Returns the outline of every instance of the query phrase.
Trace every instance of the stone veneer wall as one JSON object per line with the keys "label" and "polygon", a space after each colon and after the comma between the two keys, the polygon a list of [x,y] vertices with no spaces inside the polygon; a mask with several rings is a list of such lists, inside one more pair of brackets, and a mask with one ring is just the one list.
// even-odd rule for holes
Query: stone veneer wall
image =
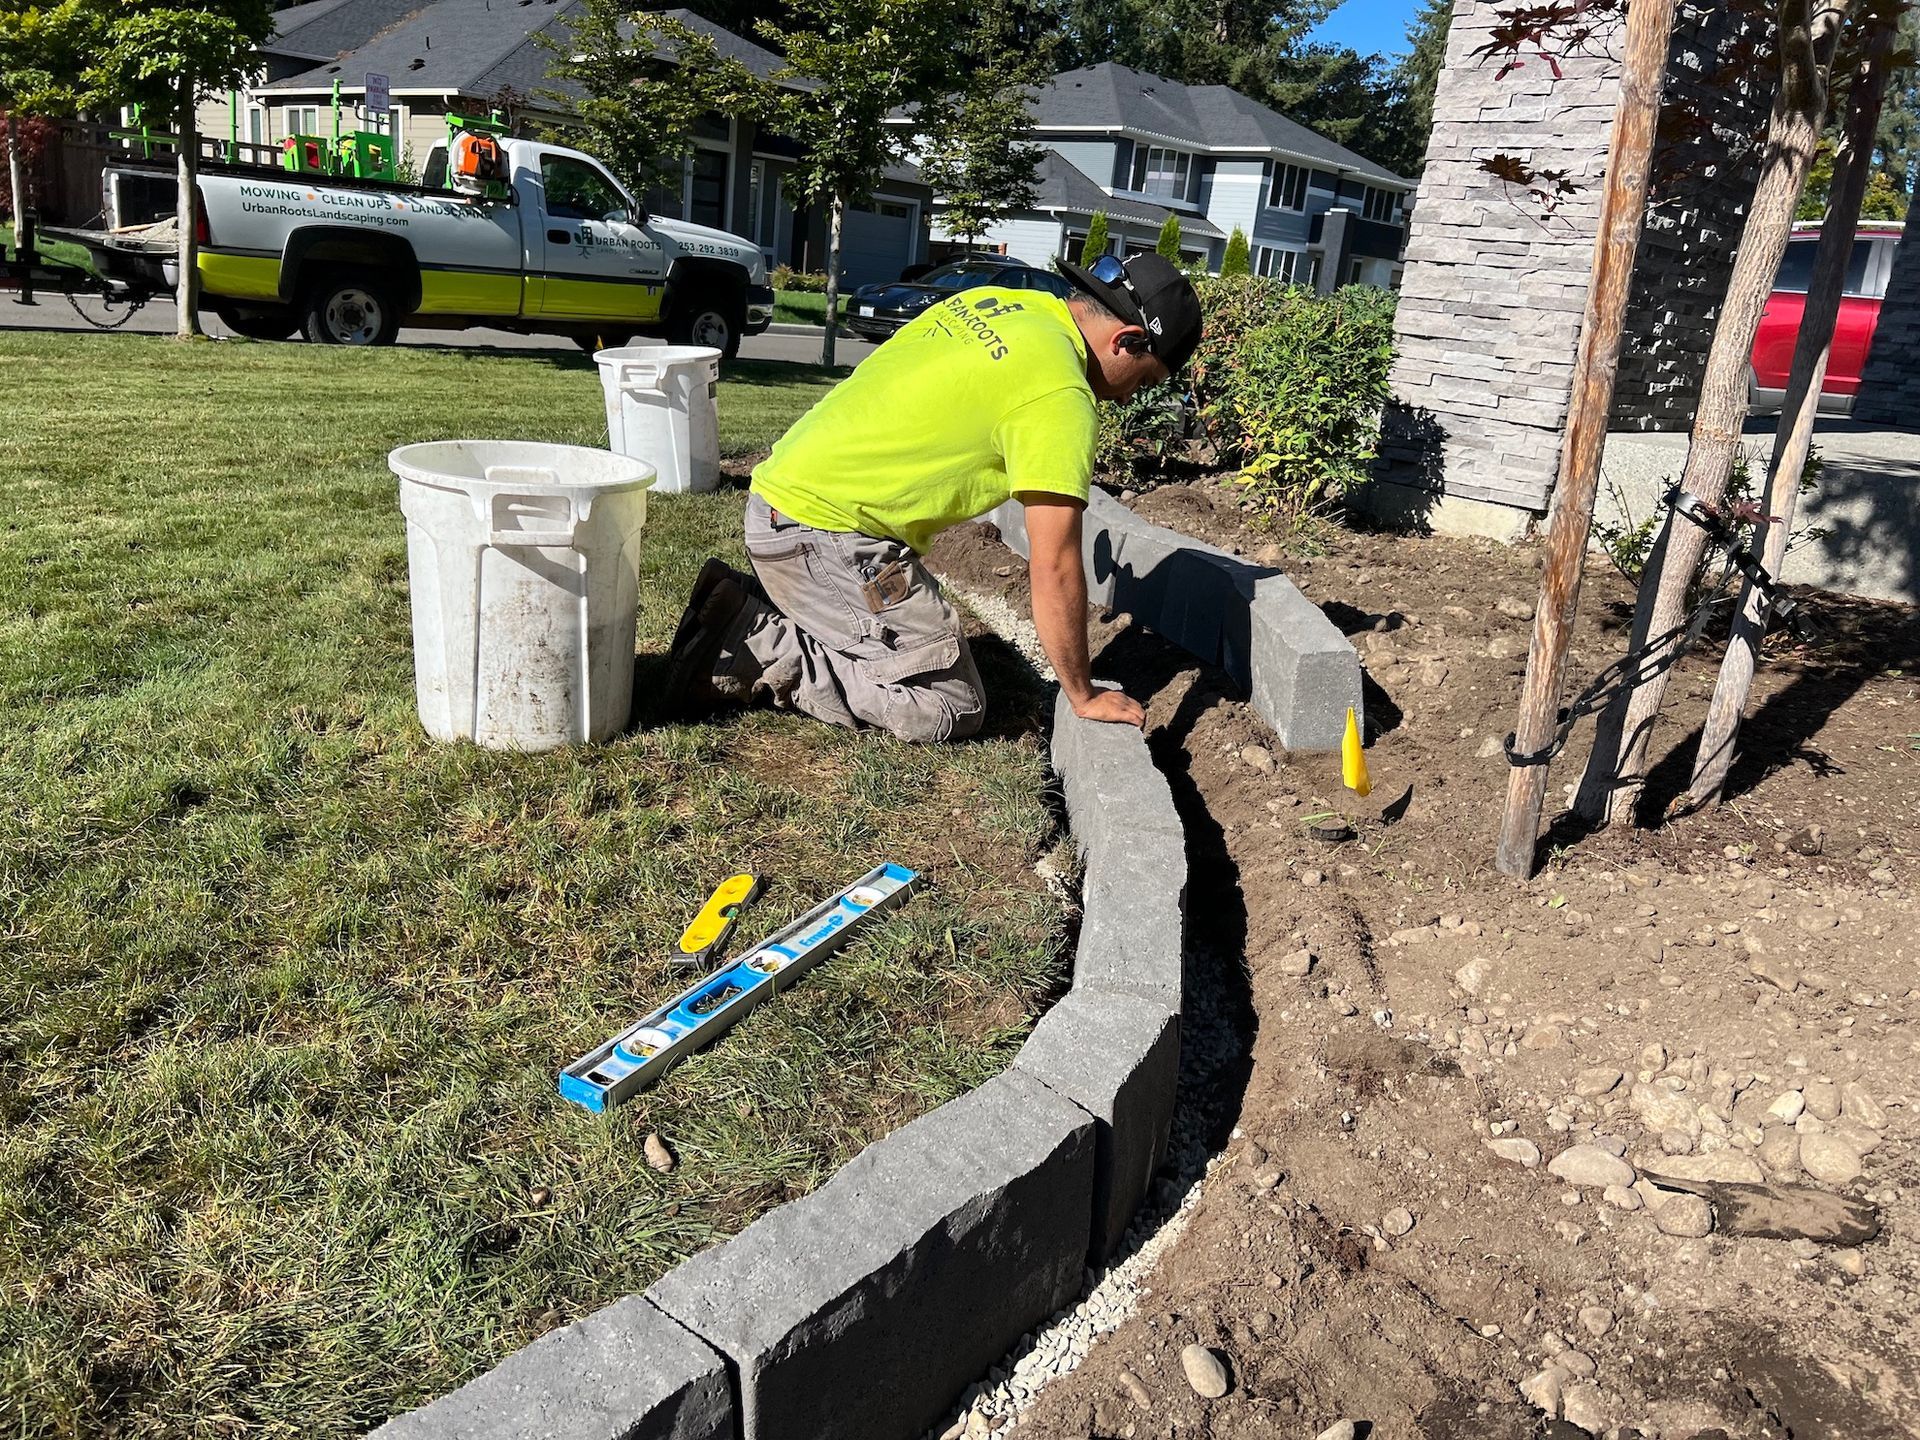
{"label": "stone veneer wall", "polygon": [[1897,255],[1852,414],[1854,421],[1908,427],[1920,426],[1920,202],[1910,206]]}
{"label": "stone veneer wall", "polygon": [[1773,73],[1750,63],[1753,53],[1767,55],[1771,21],[1767,8],[1746,0],[1705,8],[1683,6],[1677,21],[1654,160],[1649,214],[1641,239],[1630,297],[1625,342],[1617,379],[1612,423],[1615,430],[1685,430],[1691,426],[1703,370],[1759,170],[1774,87]]}
{"label": "stone veneer wall", "polygon": [[[1607,49],[1562,60],[1559,79],[1537,58],[1499,80],[1499,62],[1476,59],[1509,0],[1458,0],[1434,109],[1435,126],[1412,222],[1396,330],[1398,349],[1373,501],[1376,508],[1451,528],[1512,529],[1546,509],[1557,475],[1560,440],[1586,298],[1618,81],[1618,59]],[[1657,159],[1656,210],[1642,251],[1616,414],[1617,422],[1659,428],[1685,424],[1738,233],[1738,186],[1751,175],[1746,142],[1756,110],[1763,123],[1768,94],[1744,91],[1730,121],[1698,130],[1670,123]],[[1744,10],[1689,6],[1677,25],[1669,96],[1682,102],[1723,81],[1720,56],[1737,55],[1751,34]],[[1544,217],[1540,205],[1477,167],[1498,153],[1518,156],[1538,170],[1564,170],[1577,189]],[[1504,507],[1507,520],[1448,526],[1437,513],[1463,500]]]}

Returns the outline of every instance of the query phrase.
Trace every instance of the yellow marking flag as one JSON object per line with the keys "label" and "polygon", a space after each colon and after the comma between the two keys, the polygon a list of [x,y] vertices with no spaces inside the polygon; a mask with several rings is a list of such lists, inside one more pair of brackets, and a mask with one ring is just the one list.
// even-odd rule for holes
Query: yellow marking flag
{"label": "yellow marking flag", "polygon": [[1370,793],[1371,783],[1362,745],[1361,736],[1354,709],[1349,706],[1342,746],[1342,768],[1344,785],[1363,798]]}

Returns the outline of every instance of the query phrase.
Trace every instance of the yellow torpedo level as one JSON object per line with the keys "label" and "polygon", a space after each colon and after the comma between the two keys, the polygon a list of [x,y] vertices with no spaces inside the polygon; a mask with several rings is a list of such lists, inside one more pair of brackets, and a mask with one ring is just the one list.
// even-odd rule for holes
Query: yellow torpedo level
{"label": "yellow torpedo level", "polygon": [[757,895],[760,884],[758,877],[748,872],[732,876],[717,887],[679,939],[677,960],[690,964],[704,962],[724,942],[742,908]]}
{"label": "yellow torpedo level", "polygon": [[1361,797],[1367,796],[1372,788],[1362,745],[1361,736],[1354,708],[1349,707],[1342,747],[1343,784]]}

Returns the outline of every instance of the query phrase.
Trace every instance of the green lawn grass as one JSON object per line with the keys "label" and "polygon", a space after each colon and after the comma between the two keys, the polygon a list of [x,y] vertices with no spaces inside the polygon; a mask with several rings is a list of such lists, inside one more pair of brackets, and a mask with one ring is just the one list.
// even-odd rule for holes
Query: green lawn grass
{"label": "green lawn grass", "polygon": [[[794,291],[776,291],[774,318],[775,323],[804,324],[824,328],[826,313],[825,294]],[[846,302],[844,294],[841,298],[840,312],[844,318],[846,311]]]}
{"label": "green lawn grass", "polygon": [[[0,483],[9,499],[0,546],[0,1220],[0,1410],[8,1437],[349,1436],[448,1390],[540,1334],[646,1285],[679,1259],[820,1182],[868,1141],[1000,1070],[1065,973],[1058,912],[1029,870],[1049,830],[1037,694],[984,652],[1000,739],[926,750],[763,712],[697,725],[646,725],[614,744],[525,757],[427,741],[414,718],[404,532],[385,455],[395,443],[462,435],[605,442],[598,380],[585,357],[0,334]],[[764,872],[770,891],[741,923],[747,943],[883,859],[927,870],[933,887],[660,1086],[605,1118],[558,1101],[554,1073],[688,981],[661,958],[710,886],[739,868]],[[643,560],[640,691],[647,693],[699,560],[714,551],[741,563],[739,493],[654,499]],[[719,387],[724,448],[763,450],[835,377],[806,367],[739,364]],[[657,1174],[640,1154],[649,1130],[674,1146],[679,1168]]]}
{"label": "green lawn grass", "polygon": [[[91,255],[85,247],[69,241],[41,239],[36,243],[36,250],[43,263],[53,265],[67,265],[92,273],[94,268]],[[14,230],[10,223],[0,223],[0,248],[5,251],[7,258],[13,258]],[[823,318],[817,323],[825,324]]]}

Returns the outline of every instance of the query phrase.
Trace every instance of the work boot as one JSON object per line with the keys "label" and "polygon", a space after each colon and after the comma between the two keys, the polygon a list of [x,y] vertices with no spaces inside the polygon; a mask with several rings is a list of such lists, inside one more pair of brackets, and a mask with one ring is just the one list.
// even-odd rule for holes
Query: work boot
{"label": "work boot", "polygon": [[696,595],[676,633],[662,694],[661,715],[668,719],[694,718],[709,712],[724,701],[740,698],[738,686],[725,686],[716,679],[715,668],[725,644],[740,629],[744,611],[761,603],[754,593],[758,586],[714,560],[703,569]]}
{"label": "work boot", "polygon": [[698,575],[689,601],[680,620],[668,652],[670,657],[676,657],[700,628],[700,613],[717,586],[726,581],[743,588],[750,594],[762,599],[766,598],[756,577],[739,572],[715,557],[710,557],[704,563]]}

